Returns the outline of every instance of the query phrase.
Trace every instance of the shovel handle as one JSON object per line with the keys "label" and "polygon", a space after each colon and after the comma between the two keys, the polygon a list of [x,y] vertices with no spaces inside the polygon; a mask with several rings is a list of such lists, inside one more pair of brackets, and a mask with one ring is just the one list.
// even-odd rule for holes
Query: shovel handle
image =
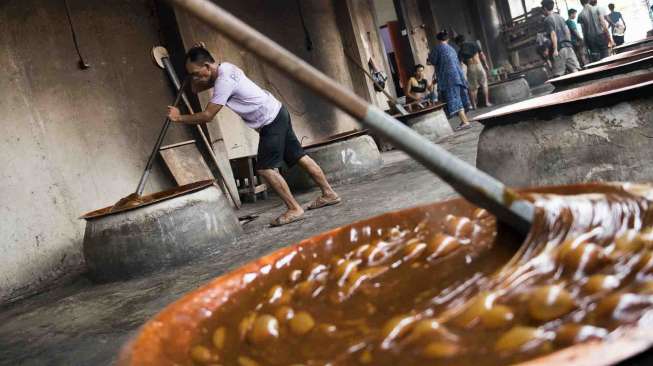
{"label": "shovel handle", "polygon": [[[167,131],[172,121],[168,118],[166,118],[151,154],[150,155],[143,173],[140,179],[139,183],[135,192],[139,196],[141,196],[143,192],[153,164],[155,157],[161,146],[165,137]],[[181,86],[174,102],[173,106],[177,106],[181,100],[183,94],[183,91],[186,86],[188,82],[189,78],[187,77],[183,82]]]}

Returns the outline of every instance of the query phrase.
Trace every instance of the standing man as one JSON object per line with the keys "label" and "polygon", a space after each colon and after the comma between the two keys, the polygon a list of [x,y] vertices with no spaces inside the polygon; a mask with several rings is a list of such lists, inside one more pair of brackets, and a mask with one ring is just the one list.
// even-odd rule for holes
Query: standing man
{"label": "standing man", "polygon": [[588,62],[587,55],[587,51],[585,47],[583,38],[580,33],[578,29],[577,24],[575,20],[577,16],[577,11],[571,7],[568,12],[568,19],[566,23],[571,35],[571,41],[573,45],[577,58],[581,67],[584,67]]}
{"label": "standing man", "polygon": [[241,117],[247,126],[257,131],[260,137],[257,158],[257,173],[264,178],[285,203],[288,210],[273,221],[271,226],[281,226],[303,219],[304,210],[294,198],[286,182],[277,170],[285,160],[288,166],[298,165],[306,171],[321,189],[322,194],[309,205],[308,209],[315,209],[340,203],[341,199],[330,186],[321,168],[305,153],[292,128],[290,116],[287,110],[276,98],[249,79],[239,67],[227,62],[216,62],[208,50],[200,43],[189,50],[186,55],[186,69],[191,79],[192,92],[196,93],[213,88],[213,96],[203,112],[186,115],[181,115],[179,109],[172,106],[168,106],[168,116],[171,121],[184,124],[196,124],[212,122],[217,113],[226,106]]}
{"label": "standing man", "polygon": [[483,88],[486,107],[491,107],[489,92],[487,73],[489,68],[486,56],[479,46],[479,42],[466,41],[465,36],[461,34],[456,37],[454,41],[459,48],[459,57],[461,62],[466,66],[465,75],[469,85],[469,89],[472,108],[475,109],[478,107],[478,93],[480,88]]}
{"label": "standing man", "polygon": [[624,43],[625,39],[626,24],[621,13],[614,11],[615,5],[612,3],[608,5],[610,12],[606,19],[609,23],[612,33],[612,37],[616,46],[622,45]]}
{"label": "standing man", "polygon": [[436,35],[437,45],[430,51],[427,62],[435,67],[435,73],[434,75],[437,79],[437,83],[439,99],[446,103],[445,109],[449,118],[458,115],[461,121],[459,126],[455,130],[463,130],[471,127],[466,115],[466,111],[470,108],[468,89],[467,83],[463,74],[458,57],[455,50],[448,44],[448,34],[445,29]]}
{"label": "standing man", "polygon": [[597,4],[597,0],[581,0],[581,4],[583,5],[583,9],[578,17],[578,22],[581,26],[585,37],[585,43],[590,52],[590,61],[595,62],[600,60],[609,56],[610,52],[610,48],[614,45],[605,17],[606,15]]}
{"label": "standing man", "polygon": [[574,52],[569,28],[563,18],[558,14],[553,11],[555,4],[553,0],[543,0],[541,4],[544,10],[546,16],[545,21],[546,28],[552,43],[552,60],[553,76],[558,77],[567,73],[571,73],[579,71],[580,67],[578,60]]}

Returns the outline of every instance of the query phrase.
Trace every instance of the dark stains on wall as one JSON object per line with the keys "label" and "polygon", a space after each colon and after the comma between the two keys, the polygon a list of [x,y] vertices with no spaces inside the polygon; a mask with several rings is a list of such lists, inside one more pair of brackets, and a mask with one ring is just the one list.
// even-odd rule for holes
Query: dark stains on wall
{"label": "dark stains on wall", "polygon": [[[0,134],[4,137],[0,155],[2,193],[0,197],[0,285],[0,303],[26,296],[84,271],[81,249],[84,222],[77,219],[82,213],[111,204],[134,190],[165,116],[165,106],[170,103],[172,94],[162,70],[153,65],[150,55],[151,47],[161,43],[155,4],[148,0],[68,0],[81,52],[92,67],[80,71],[63,1],[39,0],[7,0],[0,3],[0,57],[4,77],[0,77],[0,111]],[[156,191],[169,187],[172,183],[161,168],[156,167],[146,191]],[[184,128],[173,125],[166,141],[180,141],[189,137]]]}

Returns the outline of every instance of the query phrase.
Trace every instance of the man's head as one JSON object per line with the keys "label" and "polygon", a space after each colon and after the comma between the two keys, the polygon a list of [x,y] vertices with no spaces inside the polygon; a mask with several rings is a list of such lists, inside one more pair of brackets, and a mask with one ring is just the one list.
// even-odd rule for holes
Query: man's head
{"label": "man's head", "polygon": [[545,11],[545,12],[547,15],[553,12],[553,11],[555,4],[553,0],[542,0],[541,4]]}
{"label": "man's head", "polygon": [[449,38],[448,33],[446,30],[443,30],[436,34],[436,39],[441,42],[445,42],[448,41]]}
{"label": "man's head", "polygon": [[195,81],[204,82],[209,82],[212,77],[212,67],[215,63],[215,60],[209,51],[202,47],[194,47],[189,49],[186,55],[186,60],[185,64],[187,72]]}
{"label": "man's head", "polygon": [[580,0],[581,5],[584,6],[588,4],[589,2],[589,0]]}
{"label": "man's head", "polygon": [[571,8],[568,12],[569,19],[573,20],[575,19],[577,15],[577,11],[575,9]]}
{"label": "man's head", "polygon": [[589,3],[591,6],[596,6],[597,4],[597,0],[590,0]]}
{"label": "man's head", "polygon": [[454,42],[458,45],[461,46],[465,41],[466,40],[464,35],[460,34],[454,38]]}
{"label": "man's head", "polygon": [[615,7],[616,6],[612,3],[611,2],[608,6],[609,10],[612,12],[614,11]]}
{"label": "man's head", "polygon": [[423,79],[424,75],[424,67],[422,64],[418,64],[416,65],[415,66],[415,75],[416,79],[420,80]]}

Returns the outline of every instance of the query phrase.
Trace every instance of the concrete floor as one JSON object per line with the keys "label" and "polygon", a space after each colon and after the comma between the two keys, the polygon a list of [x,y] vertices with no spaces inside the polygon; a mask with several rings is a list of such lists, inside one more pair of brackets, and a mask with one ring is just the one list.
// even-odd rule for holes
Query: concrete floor
{"label": "concrete floor", "polygon": [[[0,365],[105,365],[114,360],[122,345],[149,318],[185,293],[238,266],[277,249],[333,228],[382,213],[445,199],[456,195],[452,189],[399,150],[383,154],[384,165],[380,173],[335,187],[343,199],[343,204],[314,211],[307,211],[306,220],[279,228],[269,228],[267,224],[284,211],[281,201],[273,196],[268,200],[244,205],[238,215],[258,214],[258,219],[244,226],[245,235],[232,245],[224,246],[211,256],[199,259],[193,264],[170,271],[158,273],[145,278],[123,282],[97,285],[82,277],[72,283],[15,303],[0,309]],[[438,142],[442,147],[471,164],[475,164],[478,136],[483,127],[475,122],[473,128],[455,134]],[[299,202],[307,205],[319,192],[313,191],[296,195]],[[474,115],[488,110],[480,110],[470,113]],[[451,120],[452,125],[459,121]]]}

